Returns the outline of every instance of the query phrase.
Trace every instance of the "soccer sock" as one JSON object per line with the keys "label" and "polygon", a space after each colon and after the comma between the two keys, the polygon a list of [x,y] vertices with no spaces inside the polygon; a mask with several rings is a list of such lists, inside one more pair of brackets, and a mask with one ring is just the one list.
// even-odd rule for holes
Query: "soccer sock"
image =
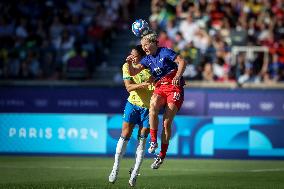
{"label": "soccer sock", "polygon": [[123,156],[126,150],[127,145],[129,140],[129,138],[121,137],[120,137],[117,143],[116,150],[115,159],[113,167],[113,170],[118,170],[119,168],[120,163],[121,159]]}
{"label": "soccer sock", "polygon": [[168,145],[170,144],[166,144],[162,143],[161,146],[161,150],[159,155],[163,160],[165,157],[168,149]]}
{"label": "soccer sock", "polygon": [[150,129],[151,142],[153,142],[157,143],[157,131],[159,130],[155,129]]}
{"label": "soccer sock", "polygon": [[136,159],[133,171],[132,172],[131,177],[135,177],[139,172],[140,168],[144,158],[146,145],[146,138],[144,137],[140,137],[139,139],[137,148],[136,153]]}

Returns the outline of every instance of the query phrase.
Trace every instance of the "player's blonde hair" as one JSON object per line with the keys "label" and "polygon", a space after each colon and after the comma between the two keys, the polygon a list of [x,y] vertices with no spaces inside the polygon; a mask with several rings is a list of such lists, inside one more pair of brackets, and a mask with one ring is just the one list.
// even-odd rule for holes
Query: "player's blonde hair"
{"label": "player's blonde hair", "polygon": [[150,33],[149,33],[143,36],[141,40],[146,40],[150,42],[150,43],[154,42],[152,43],[157,43],[158,41],[158,37],[156,33],[152,32]]}

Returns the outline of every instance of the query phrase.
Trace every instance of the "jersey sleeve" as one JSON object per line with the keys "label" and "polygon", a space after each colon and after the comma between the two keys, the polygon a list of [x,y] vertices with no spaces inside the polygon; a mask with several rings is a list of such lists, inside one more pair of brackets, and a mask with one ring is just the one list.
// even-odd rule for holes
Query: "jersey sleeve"
{"label": "jersey sleeve", "polygon": [[123,80],[132,80],[132,77],[131,77],[129,72],[128,65],[129,64],[125,63],[122,68],[123,78]]}
{"label": "jersey sleeve", "polygon": [[174,51],[168,48],[164,48],[163,51],[164,49],[164,55],[165,53],[167,55],[167,59],[168,58],[172,61],[174,61],[178,54]]}

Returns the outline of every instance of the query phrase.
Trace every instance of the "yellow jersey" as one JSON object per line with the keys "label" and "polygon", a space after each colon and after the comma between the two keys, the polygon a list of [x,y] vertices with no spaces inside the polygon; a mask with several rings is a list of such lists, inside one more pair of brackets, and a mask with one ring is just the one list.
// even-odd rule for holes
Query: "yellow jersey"
{"label": "yellow jersey", "polygon": [[[145,108],[148,108],[149,110],[150,104],[150,100],[154,90],[154,86],[153,85],[149,85],[148,88],[137,89],[133,91],[131,91],[129,97],[128,96],[128,101],[132,104]],[[137,84],[139,84],[143,82],[147,82],[151,76],[150,71],[147,69],[142,70],[141,72],[134,76],[130,76],[130,75],[128,67],[128,63],[125,63],[122,68],[123,76],[123,80],[130,80]]]}

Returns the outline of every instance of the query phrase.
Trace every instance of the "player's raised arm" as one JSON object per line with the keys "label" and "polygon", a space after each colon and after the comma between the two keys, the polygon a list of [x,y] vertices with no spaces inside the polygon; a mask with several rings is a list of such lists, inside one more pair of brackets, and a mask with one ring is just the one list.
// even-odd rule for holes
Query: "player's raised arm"
{"label": "player's raised arm", "polygon": [[180,85],[180,80],[186,68],[187,63],[180,55],[176,55],[178,56],[175,59],[175,63],[177,63],[178,67],[177,73],[176,74],[172,81],[172,84],[175,85]]}

